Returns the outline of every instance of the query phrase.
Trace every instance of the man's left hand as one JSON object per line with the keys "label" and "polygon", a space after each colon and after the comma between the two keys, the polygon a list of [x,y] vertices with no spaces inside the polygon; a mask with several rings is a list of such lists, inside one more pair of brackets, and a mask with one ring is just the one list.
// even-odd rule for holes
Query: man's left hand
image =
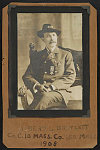
{"label": "man's left hand", "polygon": [[44,86],[47,90],[48,93],[49,91],[50,93],[51,89],[48,84],[44,84]]}
{"label": "man's left hand", "polygon": [[53,90],[57,90],[55,89],[57,88],[50,83],[47,83],[43,84],[44,86],[48,91],[49,92]]}

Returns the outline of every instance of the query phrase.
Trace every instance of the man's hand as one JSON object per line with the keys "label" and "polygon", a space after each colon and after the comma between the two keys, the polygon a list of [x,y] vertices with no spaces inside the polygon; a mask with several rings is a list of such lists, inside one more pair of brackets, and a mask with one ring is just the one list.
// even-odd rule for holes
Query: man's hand
{"label": "man's hand", "polygon": [[40,92],[49,92],[51,90],[49,88],[44,85],[40,84],[37,84],[35,88]]}
{"label": "man's hand", "polygon": [[48,91],[56,90],[57,89],[53,84],[49,83],[45,83],[42,85],[46,86],[44,87],[48,89]]}

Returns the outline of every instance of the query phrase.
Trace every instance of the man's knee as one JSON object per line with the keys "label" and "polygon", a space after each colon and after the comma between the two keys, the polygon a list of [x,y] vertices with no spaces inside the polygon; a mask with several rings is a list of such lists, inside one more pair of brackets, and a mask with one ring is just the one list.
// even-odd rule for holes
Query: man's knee
{"label": "man's knee", "polygon": [[43,92],[43,94],[41,96],[41,101],[46,101],[46,102],[53,98],[52,94],[49,92]]}
{"label": "man's knee", "polygon": [[43,92],[45,93],[42,93],[40,100],[40,101],[36,107],[36,110],[43,110],[47,109],[50,103],[52,103],[53,99],[52,93],[47,92]]}
{"label": "man's knee", "polygon": [[[51,105],[58,102],[59,101],[61,102],[62,97],[61,96],[59,93],[53,92],[44,92],[41,96],[40,101],[36,107],[37,110],[44,110],[48,108],[49,106],[50,105]],[[60,99],[61,100],[59,100],[59,99]]]}

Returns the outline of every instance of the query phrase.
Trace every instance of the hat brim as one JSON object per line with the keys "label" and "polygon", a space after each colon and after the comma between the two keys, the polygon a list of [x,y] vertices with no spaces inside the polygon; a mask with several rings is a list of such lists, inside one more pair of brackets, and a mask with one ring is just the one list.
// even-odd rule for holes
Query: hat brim
{"label": "hat brim", "polygon": [[37,34],[41,39],[44,35],[44,33],[49,32],[54,32],[58,35],[57,36],[59,36],[59,34],[62,32],[56,29],[50,29],[52,28],[45,30],[41,30],[37,32]]}

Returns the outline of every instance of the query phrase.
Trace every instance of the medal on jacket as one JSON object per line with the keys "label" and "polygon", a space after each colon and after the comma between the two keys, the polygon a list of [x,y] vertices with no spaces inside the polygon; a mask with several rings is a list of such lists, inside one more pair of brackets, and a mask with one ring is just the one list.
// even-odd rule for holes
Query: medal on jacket
{"label": "medal on jacket", "polygon": [[53,75],[54,73],[54,66],[50,66],[50,75]]}

